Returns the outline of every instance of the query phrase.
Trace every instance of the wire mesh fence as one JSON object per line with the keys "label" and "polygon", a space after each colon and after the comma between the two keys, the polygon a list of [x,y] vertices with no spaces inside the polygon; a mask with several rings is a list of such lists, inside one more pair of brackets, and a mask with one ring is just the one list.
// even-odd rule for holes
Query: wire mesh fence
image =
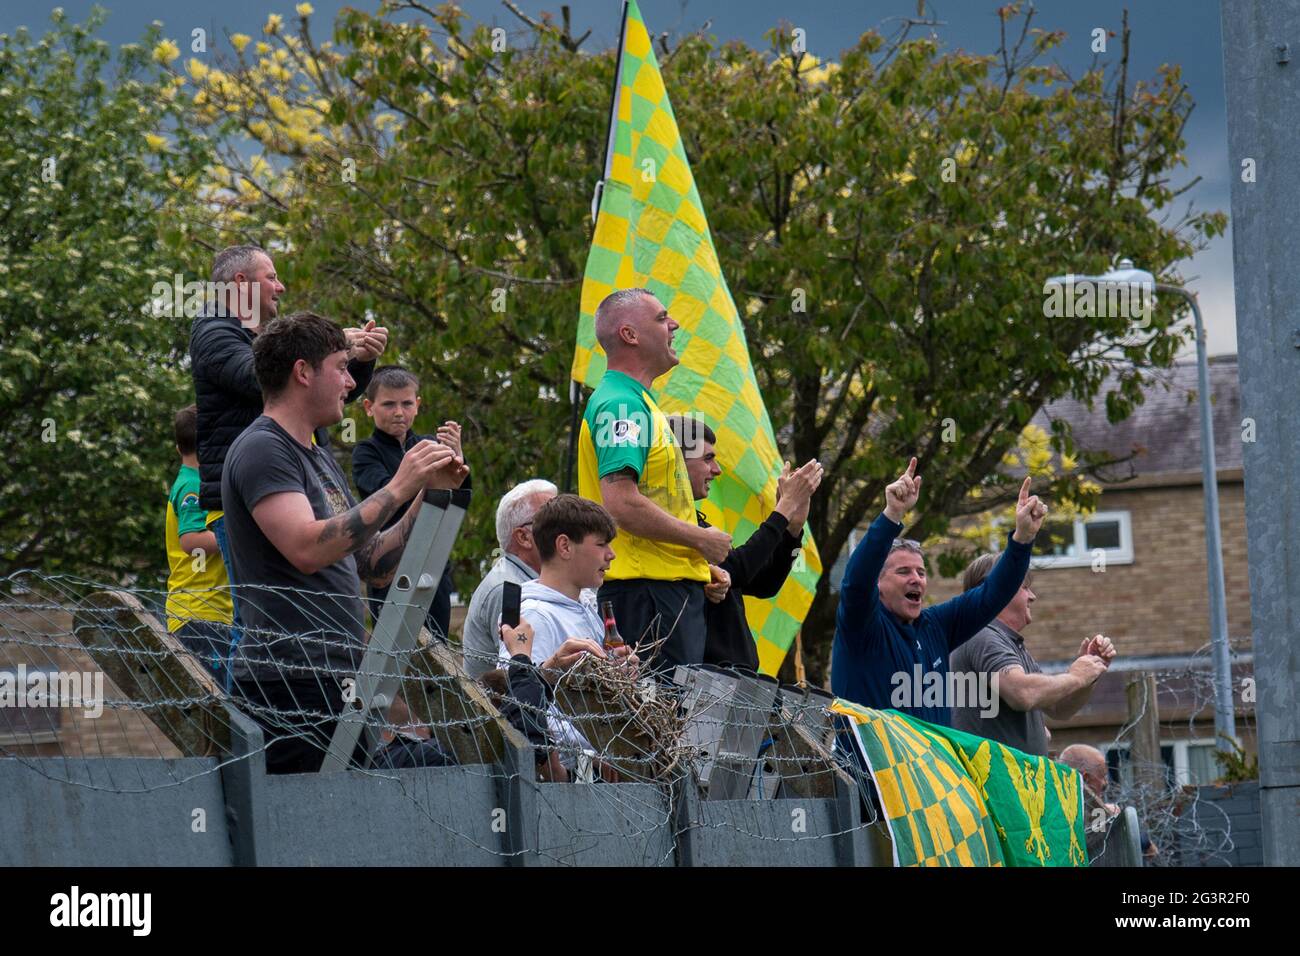
{"label": "wire mesh fence", "polygon": [[[169,616],[166,592],[112,587],[75,577],[23,572],[0,581],[0,673],[11,675],[12,705],[0,708],[0,754],[69,786],[135,793],[183,782],[255,757],[235,747],[232,711],[252,719],[264,736],[258,755],[272,774],[328,772],[331,748],[345,747],[341,767],[398,782],[414,806],[428,807],[418,776],[399,772],[409,767],[448,766],[498,781],[504,772],[535,786],[539,810],[566,802],[579,784],[591,806],[562,838],[552,833],[546,852],[559,862],[573,859],[575,847],[601,836],[635,839],[678,829],[677,809],[687,788],[695,801],[834,800],[838,783],[862,782],[834,756],[828,694],[726,669],[687,667],[657,677],[629,662],[584,655],[560,670],[504,658],[477,681],[467,676],[459,649],[422,631],[411,650],[367,657],[371,609],[358,595],[238,589],[239,625]],[[755,825],[751,836],[780,842],[823,840],[841,831],[793,826],[782,834]],[[477,821],[461,828],[444,808],[428,819],[491,853],[508,852],[482,839]],[[165,784],[135,761],[117,761],[109,778],[80,766],[116,756],[163,760]],[[645,839],[647,864],[668,862],[674,843]],[[391,698],[365,692],[387,674],[399,675]],[[715,825],[746,828],[743,814]],[[339,732],[348,723],[360,725],[351,739]],[[875,821],[868,804],[857,828]]]}
{"label": "wire mesh fence", "polygon": [[[1159,867],[1214,866],[1233,865],[1238,860],[1239,840],[1253,841],[1257,820],[1239,821],[1224,811],[1220,801],[1206,796],[1217,789],[1210,781],[1236,782],[1251,786],[1250,756],[1233,741],[1226,760],[1215,755],[1222,752],[1212,738],[1216,697],[1209,645],[1175,664],[1163,664],[1130,673],[1128,718],[1116,731],[1108,749],[1112,755],[1111,779],[1103,797],[1110,806],[1134,806],[1141,824],[1145,866]],[[1237,697],[1236,730],[1239,737],[1254,737],[1253,681],[1240,666],[1234,668],[1233,683]],[[1137,742],[1146,735],[1145,748]]]}
{"label": "wire mesh fence", "polygon": [[[78,578],[21,572],[0,582],[0,754],[67,786],[137,793],[178,784],[258,756],[271,774],[327,772],[332,745],[342,768],[394,781],[430,821],[491,854],[509,853],[443,808],[435,813],[411,767],[446,766],[496,781],[513,776],[536,787],[538,813],[551,808],[557,821],[576,784],[592,802],[578,823],[551,834],[546,854],[569,862],[583,844],[602,837],[643,838],[644,863],[667,863],[675,843],[650,840],[650,834],[681,832],[677,811],[687,792],[695,801],[833,801],[846,786],[863,796],[857,827],[871,827],[878,819],[870,778],[836,754],[830,695],[816,688],[781,685],[771,678],[711,667],[684,667],[656,677],[628,663],[581,654],[569,667],[549,668],[501,656],[478,681],[467,676],[460,649],[422,630],[411,650],[366,658],[372,610],[359,596],[241,588],[239,626],[167,615],[167,593],[143,588],[121,589]],[[1238,834],[1228,814],[1160,758],[1129,752],[1121,772],[1091,804],[1091,856],[1107,866],[1105,834],[1124,806],[1136,807],[1146,846],[1158,849],[1144,864],[1160,866],[1232,864]],[[1116,733],[1115,745],[1127,743],[1158,697],[1180,699],[1189,734],[1212,713],[1214,694],[1209,670],[1198,659],[1154,674],[1130,721]],[[747,835],[778,843],[820,840],[843,833],[835,828],[777,830],[754,823]],[[233,712],[252,718],[263,736],[257,754],[239,751],[233,733]],[[707,822],[705,813],[689,825],[746,828],[744,814]],[[398,675],[389,698],[373,691],[385,674]],[[107,761],[90,772],[88,764],[119,756],[157,761],[146,771],[140,761]],[[351,738],[338,732],[349,722],[357,726]]]}

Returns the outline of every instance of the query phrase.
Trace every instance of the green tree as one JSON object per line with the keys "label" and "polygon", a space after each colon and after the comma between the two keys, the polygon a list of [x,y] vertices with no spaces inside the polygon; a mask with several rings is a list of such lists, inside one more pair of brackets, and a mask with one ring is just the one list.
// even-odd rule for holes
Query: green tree
{"label": "green tree", "polygon": [[[675,83],[698,120],[682,124],[696,135],[696,171],[736,296],[744,298],[750,346],[774,420],[785,422],[792,458],[830,461],[810,522],[827,555],[840,554],[853,528],[880,512],[884,487],[915,453],[926,487],[906,534],[923,538],[943,534],[953,519],[1002,504],[1014,495],[1016,482],[1001,465],[1034,415],[1046,402],[1069,394],[1091,403],[1112,371],[1117,379],[1103,399],[1112,422],[1129,415],[1152,368],[1168,366],[1187,333],[1165,302],[1143,324],[1121,314],[1054,317],[1045,306],[1044,280],[1067,271],[1102,273],[1121,252],[1163,273],[1225,227],[1223,215],[1189,212],[1166,223],[1158,218],[1182,193],[1169,179],[1183,162],[1181,133],[1192,103],[1176,67],[1163,67],[1153,82],[1130,87],[1127,75],[1128,28],[1124,28],[1119,66],[1074,78],[1042,60],[1064,35],[1034,30],[1016,4],[1001,8],[1004,42],[993,56],[945,52],[931,38],[886,40],[870,32],[826,71],[796,55],[773,60],[733,44],[709,82]],[[1097,490],[1088,477],[1104,461],[1084,450],[1081,467],[1062,469],[1034,491],[1085,506]],[[826,665],[836,606],[825,577],[804,628],[816,672]],[[1068,461],[1078,453],[1066,422],[1053,422],[1051,450]],[[680,70],[707,69],[708,49],[692,44],[674,61]],[[805,290],[805,312],[792,307],[795,289]],[[783,50],[789,39],[777,30],[772,41]]]}
{"label": "green tree", "polygon": [[[1000,10],[1007,39],[991,56],[943,50],[934,39],[864,33],[832,64],[789,52],[791,35],[778,28],[768,52],[693,35],[662,51],[661,64],[779,441],[791,460],[822,459],[828,471],[809,521],[828,562],[845,547],[850,530],[879,511],[885,485],[915,452],[926,480],[920,511],[908,519],[912,535],[940,535],[952,519],[1003,504],[1011,482],[1002,463],[1037,410],[1059,396],[1096,400],[1109,372],[1118,376],[1103,398],[1113,421],[1139,402],[1147,369],[1169,365],[1186,334],[1166,302],[1142,325],[1120,315],[1055,317],[1045,308],[1044,279],[1068,270],[1101,271],[1121,252],[1165,276],[1226,223],[1221,214],[1168,215],[1182,190],[1170,181],[1183,161],[1181,132],[1192,104],[1176,68],[1164,67],[1151,83],[1129,84],[1126,60],[1073,77],[1045,60],[1062,35],[1035,30],[1016,4]],[[484,27],[471,30],[456,7],[397,2],[377,16],[346,11],[336,26],[335,44],[314,43],[305,15],[293,32],[273,18],[257,47],[237,37],[238,63],[196,79],[195,120],[218,128],[231,144],[216,181],[220,218],[203,229],[274,238],[293,252],[281,270],[310,283],[311,303],[348,320],[370,312],[394,329],[400,356],[421,371],[432,409],[465,420],[480,494],[469,524],[470,554],[488,554],[493,500],[511,479],[562,473],[578,286],[590,239],[590,187],[603,163],[612,51],[588,55],[566,27],[534,21],[504,44]],[[1086,507],[1094,458],[1075,446],[1065,423],[1054,423],[1049,442],[1062,467],[1040,467],[1042,492]],[[833,629],[834,599],[825,576],[803,634],[814,677],[824,673]],[[262,152],[249,160],[235,136],[255,139]]]}
{"label": "green tree", "polygon": [[24,29],[0,38],[0,365],[0,443],[6,451],[0,479],[0,575],[22,568],[77,572],[102,578],[165,568],[162,536],[165,495],[178,463],[171,436],[171,414],[189,399],[188,374],[180,367],[188,329],[170,319],[155,319],[145,311],[155,279],[169,280],[180,264],[164,252],[159,228],[193,190],[203,164],[201,144],[187,131],[166,128],[176,118],[175,81],[160,65],[176,48],[158,45],[157,30],[113,56],[107,43],[92,36],[104,15],[97,9],[84,25],[72,25],[56,10],[51,30],[36,40]]}

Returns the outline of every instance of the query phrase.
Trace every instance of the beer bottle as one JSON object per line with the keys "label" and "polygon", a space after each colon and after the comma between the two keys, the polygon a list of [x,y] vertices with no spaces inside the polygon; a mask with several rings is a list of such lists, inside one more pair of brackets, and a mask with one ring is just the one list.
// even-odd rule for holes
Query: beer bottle
{"label": "beer bottle", "polygon": [[601,612],[604,623],[604,638],[603,645],[608,654],[612,657],[614,649],[626,645],[619,633],[613,610],[612,601],[602,601]]}

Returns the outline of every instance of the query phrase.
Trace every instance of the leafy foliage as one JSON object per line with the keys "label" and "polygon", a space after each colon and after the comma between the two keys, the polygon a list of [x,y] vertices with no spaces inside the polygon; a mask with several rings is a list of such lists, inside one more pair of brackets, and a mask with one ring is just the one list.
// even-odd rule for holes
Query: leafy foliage
{"label": "leafy foliage", "polygon": [[[1040,435],[1024,432],[1035,412],[1055,398],[1103,400],[1111,420],[1123,419],[1140,399],[1146,370],[1169,365],[1186,335],[1168,301],[1140,328],[1123,316],[1052,318],[1044,306],[1044,281],[1053,274],[1103,272],[1121,253],[1172,282],[1177,264],[1226,225],[1219,213],[1170,216],[1182,190],[1170,180],[1184,162],[1182,131],[1192,104],[1176,68],[1166,67],[1149,83],[1129,84],[1126,61],[1073,78],[1046,60],[1063,35],[1042,31],[1014,3],[1002,8],[1005,42],[992,56],[943,49],[934,38],[863,33],[831,64],[791,51],[791,35],[775,29],[768,51],[691,35],[659,58],[779,442],[792,461],[818,457],[828,469],[809,521],[825,556],[834,556],[881,504],[884,487],[915,452],[926,486],[910,535],[942,535],[952,520],[1002,506],[1014,492],[1008,454],[1039,477],[1034,491],[1082,509],[1095,497],[1089,450],[1076,448],[1065,422]],[[422,377],[426,430],[446,417],[461,420],[478,491],[458,556],[473,571],[493,547],[491,512],[509,483],[540,474],[563,481],[570,406],[566,400],[580,282],[591,235],[590,190],[603,165],[614,52],[585,53],[566,26],[531,20],[508,38],[468,23],[457,8],[391,0],[378,15],[344,10],[330,40],[317,41],[307,12],[231,38],[237,53],[230,62],[176,64],[188,126],[219,144],[198,205],[168,225],[178,253],[249,239],[274,249],[292,307],[311,307],[349,323],[370,315],[393,331],[390,357],[414,368]],[[802,637],[814,678],[825,673],[835,601],[825,576]]]}
{"label": "leafy foliage", "polygon": [[152,55],[159,37],[155,28],[140,45],[128,45],[114,58],[106,42],[92,37],[103,16],[98,9],[84,25],[70,25],[56,9],[51,30],[37,41],[24,30],[0,38],[0,165],[6,186],[0,196],[0,442],[6,450],[0,485],[0,575],[19,568],[73,571],[100,576],[157,570],[165,565],[162,543],[165,496],[178,463],[171,432],[174,409],[190,401],[188,374],[180,366],[188,329],[145,313],[155,279],[170,280],[180,264],[163,249],[160,226],[186,202],[202,166],[202,144],[190,133],[170,127],[177,117],[176,84]]}
{"label": "leafy foliage", "polygon": [[1219,781],[1225,783],[1247,782],[1259,779],[1259,756],[1248,753],[1234,739],[1219,735],[1231,745],[1231,751],[1225,752],[1215,749],[1214,756],[1222,771]]}

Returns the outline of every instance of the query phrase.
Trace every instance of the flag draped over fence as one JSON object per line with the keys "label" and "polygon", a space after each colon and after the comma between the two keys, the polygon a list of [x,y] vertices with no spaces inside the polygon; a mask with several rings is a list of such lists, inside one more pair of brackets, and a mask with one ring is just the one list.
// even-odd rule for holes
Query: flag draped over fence
{"label": "flag draped over fence", "polygon": [[[599,188],[595,230],[581,291],[581,312],[571,378],[594,389],[607,366],[594,334],[594,312],[602,298],[618,288],[646,287],[655,293],[681,327],[673,342],[681,363],[656,383],[656,401],[667,414],[697,413],[716,432],[722,476],[713,482],[708,501],[699,508],[711,523],[732,533],[735,544],[743,543],[773,508],[781,464],[769,418],[753,372],[742,324],[718,262],[710,231],[648,33],[635,1],[625,1],[604,177]],[[746,599],[746,614],[756,637],[761,670],[775,674],[811,604],[822,562],[809,532],[805,532],[804,547],[783,590],[773,600]]]}
{"label": "flag draped over fence", "polygon": [[892,711],[875,710],[837,699],[830,709],[851,719],[856,731],[855,740],[876,785],[892,838],[896,865],[953,866],[1087,866],[1086,841],[1081,781],[1076,770],[1041,756],[1030,755],[992,740],[933,724]]}

